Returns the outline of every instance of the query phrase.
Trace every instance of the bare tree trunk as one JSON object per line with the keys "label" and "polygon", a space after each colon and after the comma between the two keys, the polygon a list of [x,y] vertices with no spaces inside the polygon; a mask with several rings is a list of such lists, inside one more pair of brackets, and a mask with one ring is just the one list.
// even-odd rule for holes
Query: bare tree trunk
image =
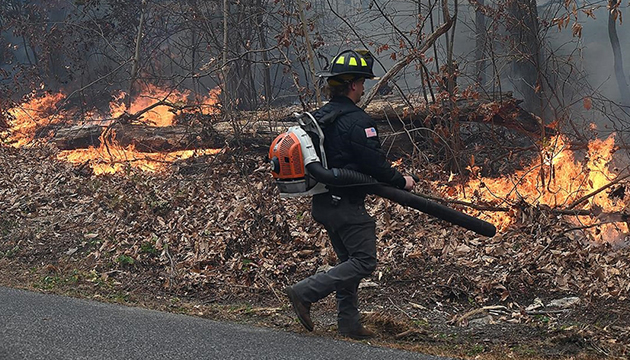
{"label": "bare tree trunk", "polygon": [[221,95],[224,109],[228,114],[232,108],[232,103],[231,98],[232,93],[229,79],[232,66],[228,64],[229,28],[228,30],[230,12],[228,0],[223,0],[223,23],[222,56],[220,76],[222,87]]}
{"label": "bare tree trunk", "polygon": [[485,51],[485,47],[487,39],[486,32],[486,19],[481,7],[485,5],[485,0],[477,0],[478,5],[475,11],[476,46],[475,56],[476,64],[476,81],[481,85],[485,84],[486,79],[485,68],[486,70]]}
{"label": "bare tree trunk", "polygon": [[[454,95],[456,86],[456,78],[457,66],[453,58],[455,35],[455,31],[457,22],[458,10],[458,0],[454,0],[454,5],[453,24],[451,28],[451,38],[448,37],[448,32],[446,33],[447,47],[446,74],[446,88],[449,94]],[[447,167],[456,172],[458,168],[457,160],[458,162],[457,156],[460,152],[461,148],[461,143],[459,121],[458,117],[454,116],[444,118],[445,122],[443,125],[447,130],[450,136],[448,142],[454,156],[450,160]],[[450,102],[449,107],[454,110],[457,106],[456,102],[451,95],[449,102]]]}
{"label": "bare tree trunk", "polygon": [[[199,94],[200,92],[199,82],[199,78],[196,76],[198,72],[197,65],[197,58],[198,46],[197,31],[191,28],[190,35],[191,33],[191,66],[190,66],[192,78],[192,83],[195,94]],[[189,8],[192,10],[192,3]]]}
{"label": "bare tree trunk", "polygon": [[[32,45],[27,39],[25,35],[23,33],[22,38],[22,39],[24,50],[24,52],[30,65],[34,65],[38,63],[38,57],[34,47]],[[31,59],[31,58],[29,54],[29,48],[33,54],[34,59]],[[40,72],[41,75],[41,69],[39,72]]]}
{"label": "bare tree trunk", "polygon": [[228,0],[223,0],[223,40],[222,63],[222,70],[225,72],[227,66],[228,44],[228,36],[229,32],[228,31],[229,5]]}
{"label": "bare tree trunk", "polygon": [[[435,30],[433,15],[433,10],[434,6],[431,2],[431,0],[428,1],[429,11],[429,15],[431,31],[432,32],[436,31]],[[439,73],[440,69],[440,68],[437,49],[437,45],[434,41],[432,48],[433,48],[435,64],[436,73]],[[436,0],[436,5],[437,3],[440,0]]]}
{"label": "bare tree trunk", "polygon": [[[431,85],[431,80],[428,68],[423,60],[419,59],[421,66],[420,74],[422,87],[422,91],[425,102],[429,104],[428,91],[431,95],[431,101],[435,101],[435,97]],[[418,11],[417,15],[418,23],[417,22],[418,35],[416,39],[416,47],[421,46],[423,29],[426,24],[427,18],[422,15],[422,1],[420,0],[418,3]],[[429,15],[433,10],[429,6],[428,11]],[[435,48],[434,46],[434,51],[436,51]],[[433,27],[433,24],[430,25]]]}
{"label": "bare tree trunk", "polygon": [[131,75],[130,79],[129,88],[125,102],[127,109],[131,108],[130,107],[134,89],[135,82],[136,82],[138,73],[140,57],[140,51],[143,31],[145,12],[146,0],[143,0],[141,6],[140,20],[139,21],[138,30],[136,38],[134,55],[132,63]]}
{"label": "bare tree trunk", "polygon": [[523,97],[524,101],[523,105],[527,110],[531,111],[540,116],[542,115],[541,97],[542,85],[539,75],[541,61],[540,58],[540,52],[541,46],[538,33],[539,27],[537,9],[535,0],[510,0],[509,5],[509,10],[512,17],[512,23],[508,25],[514,44],[513,51],[516,58],[513,65],[515,86],[517,90]]}
{"label": "bare tree trunk", "polygon": [[316,98],[317,102],[317,106],[320,107],[322,103],[321,100],[321,93],[317,81],[316,73],[314,62],[314,55],[308,32],[308,27],[306,23],[303,6],[302,0],[297,0],[299,15],[304,34],[304,39],[306,44],[308,61],[312,83],[315,89]]}
{"label": "bare tree trunk", "polygon": [[454,7],[453,24],[451,30],[451,34],[450,39],[447,31],[446,35],[447,49],[447,80],[446,84],[447,90],[450,94],[453,94],[456,85],[455,81],[456,71],[456,65],[453,58],[454,54],[455,31],[456,29],[458,10],[458,0],[454,0]]}
{"label": "bare tree trunk", "polygon": [[269,106],[273,94],[272,92],[270,67],[267,50],[267,38],[265,33],[266,27],[264,23],[263,14],[264,6],[262,2],[264,0],[257,0],[257,6],[258,10],[257,19],[258,35],[260,46],[263,50],[261,54],[263,61],[263,77],[265,104]]}
{"label": "bare tree trunk", "polygon": [[[237,106],[238,88],[242,80],[238,75],[238,64],[236,60],[230,63],[228,61],[228,50],[230,46],[237,47],[237,41],[230,41],[230,35],[229,20],[231,15],[231,11],[229,0],[223,0],[223,36],[222,63],[220,75],[222,86],[222,111],[225,119],[228,119],[233,129],[236,141],[240,143],[242,135],[242,126],[238,120],[234,118],[234,110]],[[232,49],[235,53],[239,50]]]}
{"label": "bare tree trunk", "polygon": [[610,7],[608,23],[608,32],[614,56],[614,69],[621,97],[622,103],[630,105],[630,90],[625,75],[623,67],[623,62],[621,48],[616,28],[616,18],[620,14],[618,8],[617,1],[609,0],[609,7]]}

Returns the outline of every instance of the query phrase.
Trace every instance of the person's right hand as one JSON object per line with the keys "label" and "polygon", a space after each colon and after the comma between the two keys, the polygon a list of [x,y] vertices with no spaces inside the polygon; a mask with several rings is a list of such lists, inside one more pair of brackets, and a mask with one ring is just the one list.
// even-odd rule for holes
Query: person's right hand
{"label": "person's right hand", "polygon": [[406,183],[404,189],[408,191],[411,191],[414,187],[416,183],[416,182],[412,176],[404,176],[405,181]]}

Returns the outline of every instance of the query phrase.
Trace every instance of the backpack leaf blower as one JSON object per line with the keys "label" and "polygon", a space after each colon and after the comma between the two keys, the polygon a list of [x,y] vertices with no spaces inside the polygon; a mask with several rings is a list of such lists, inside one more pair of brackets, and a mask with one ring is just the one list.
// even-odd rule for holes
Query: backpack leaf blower
{"label": "backpack leaf blower", "polygon": [[272,174],[279,189],[281,197],[309,196],[327,192],[327,185],[334,186],[367,186],[367,192],[390,200],[404,206],[410,207],[456,225],[460,226],[484,236],[493,237],[496,233],[496,229],[493,224],[434,202],[408,191],[396,188],[386,184],[380,183],[368,175],[348,169],[327,168],[326,159],[323,143],[324,135],[315,118],[308,111],[300,114],[295,114],[299,125],[290,127],[285,133],[281,134],[272,142],[269,152],[269,160],[272,167]]}

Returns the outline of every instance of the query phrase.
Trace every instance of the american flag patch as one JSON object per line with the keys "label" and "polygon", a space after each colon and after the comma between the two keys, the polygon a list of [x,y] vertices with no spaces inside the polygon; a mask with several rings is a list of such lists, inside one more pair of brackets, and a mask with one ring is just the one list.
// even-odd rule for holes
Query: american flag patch
{"label": "american flag patch", "polygon": [[368,138],[377,136],[377,133],[375,128],[373,127],[369,128],[367,128],[365,129],[366,137]]}

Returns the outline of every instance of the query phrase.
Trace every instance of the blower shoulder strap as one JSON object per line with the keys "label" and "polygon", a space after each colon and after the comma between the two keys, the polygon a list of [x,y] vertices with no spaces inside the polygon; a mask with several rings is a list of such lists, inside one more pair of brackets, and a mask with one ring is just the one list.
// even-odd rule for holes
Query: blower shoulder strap
{"label": "blower shoulder strap", "polygon": [[327,166],[327,161],[325,153],[324,145],[324,140],[325,136],[319,123],[315,118],[310,112],[305,112],[301,113],[294,113],[300,128],[306,132],[315,147],[322,164],[326,169]]}

